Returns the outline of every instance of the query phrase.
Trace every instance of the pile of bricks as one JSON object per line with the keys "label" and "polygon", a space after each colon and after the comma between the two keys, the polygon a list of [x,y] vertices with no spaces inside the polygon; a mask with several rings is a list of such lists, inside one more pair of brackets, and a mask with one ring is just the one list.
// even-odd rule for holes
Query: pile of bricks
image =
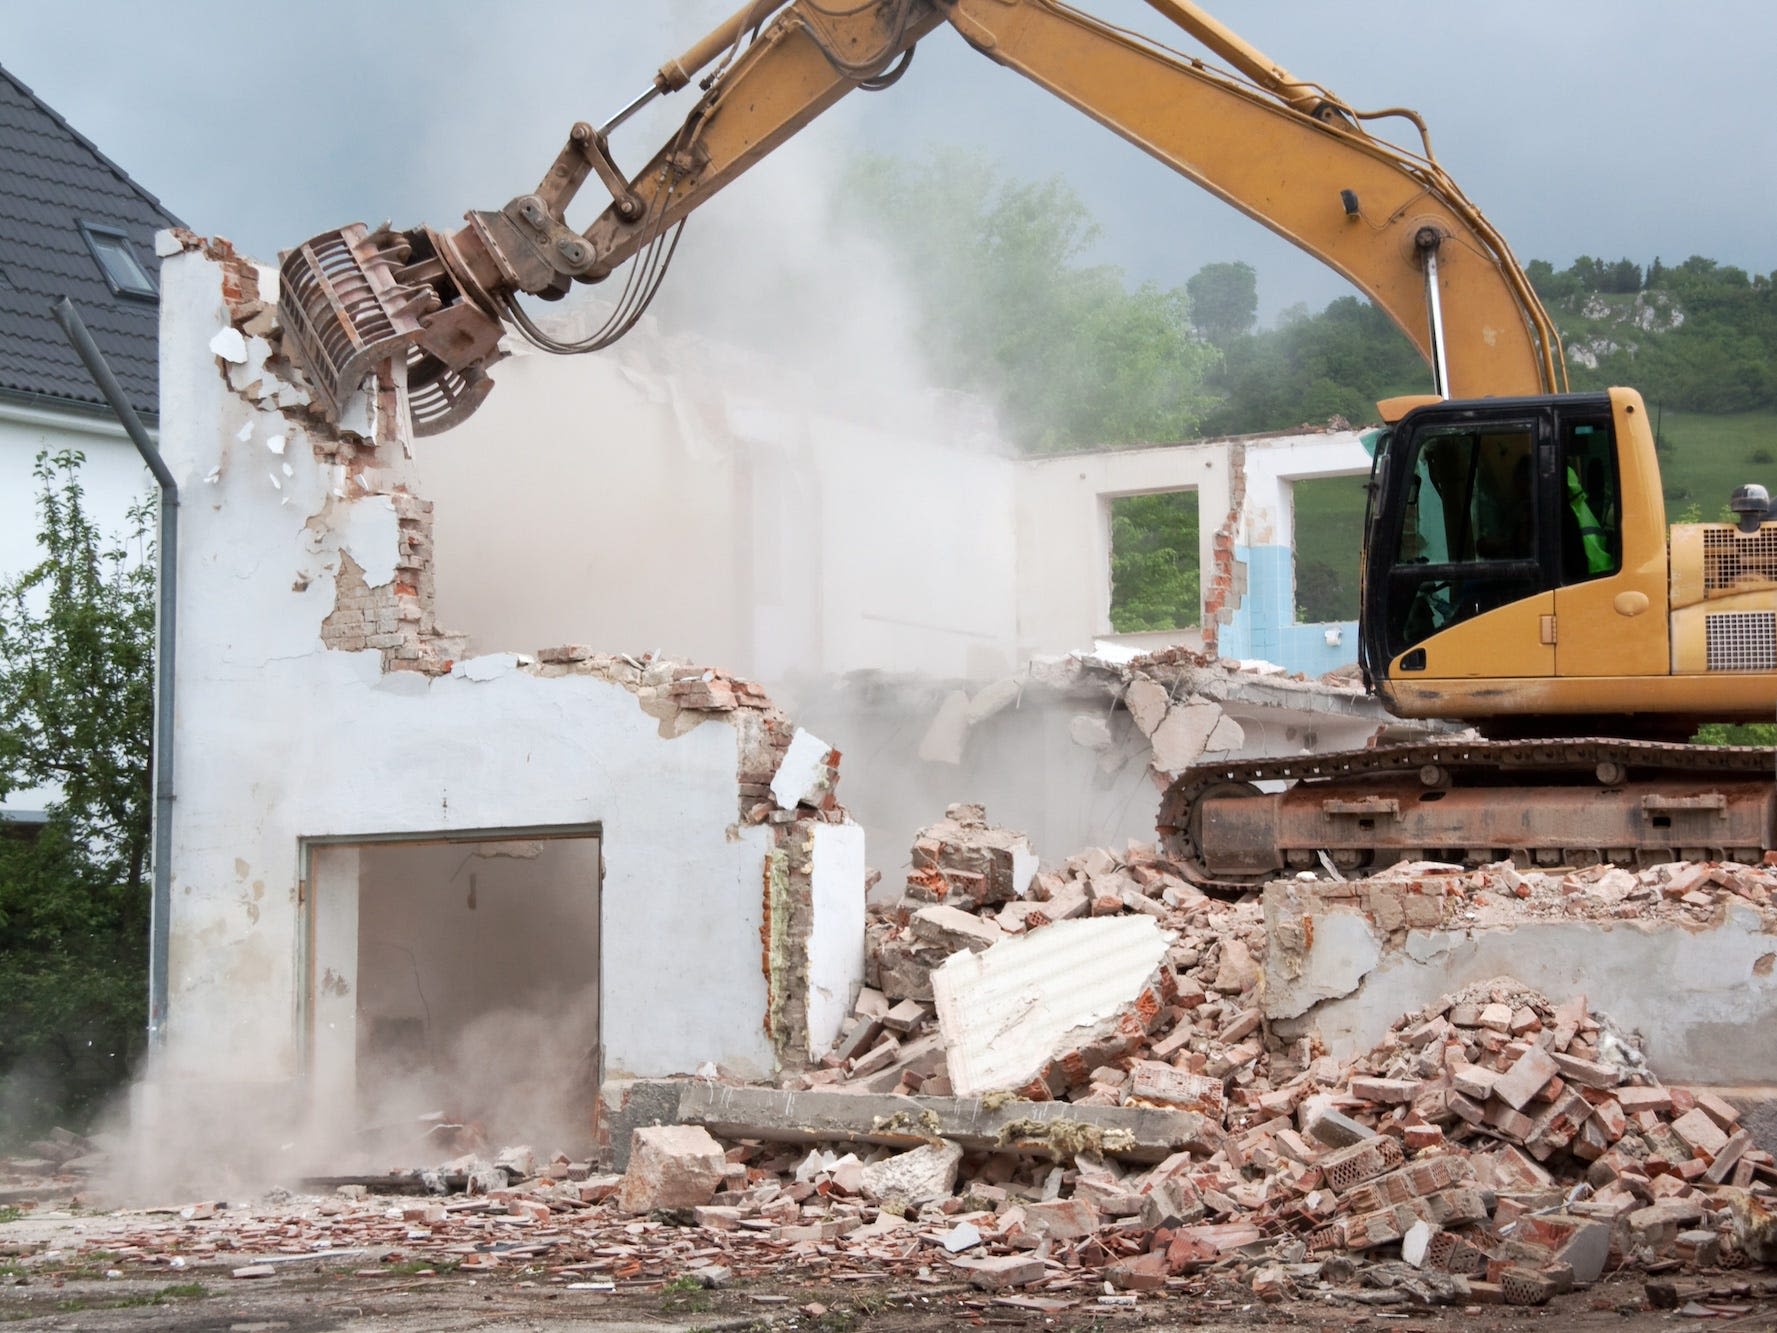
{"label": "pile of bricks", "polygon": [[[1419,867],[1422,878],[1440,879],[1449,895],[1460,900],[1468,925],[1545,918],[1601,920],[1620,919],[1704,922],[1713,918],[1724,901],[1739,901],[1762,911],[1777,901],[1777,853],[1770,864],[1751,866],[1730,862],[1675,862],[1636,870],[1605,864],[1578,870],[1537,871],[1502,863],[1466,872],[1453,867]],[[1390,869],[1376,878],[1399,878],[1403,871]]]}
{"label": "pile of bricks", "polygon": [[[1205,1236],[1300,1240],[1302,1263],[1338,1253],[1406,1265],[1420,1283],[1460,1278],[1472,1299],[1531,1303],[1598,1275],[1607,1261],[1712,1265],[1735,1246],[1737,1208],[1777,1186],[1777,1162],[1756,1147],[1736,1108],[1712,1094],[1658,1086],[1634,1048],[1578,997],[1557,1004],[1507,978],[1474,986],[1399,1020],[1381,1046],[1348,1064],[1330,1059],[1309,1041],[1268,1041],[1257,1000],[1264,928],[1257,904],[1213,900],[1183,881],[1148,847],[1086,852],[1019,889],[1010,868],[1023,840],[988,825],[978,807],[953,807],[945,820],[920,833],[905,898],[872,914],[867,988],[848,1029],[823,1066],[795,1077],[796,1087],[933,1096],[951,1092],[930,977],[957,950],[977,952],[1064,919],[1144,912],[1175,936],[1168,953],[1176,995],[1134,1045],[1053,1094],[1081,1105],[1162,1106],[1208,1115],[1218,1130],[1204,1143],[1136,1176],[1083,1156],[1060,1179],[995,1158],[964,1174],[961,1197],[988,1183],[998,1219],[1042,1188],[1049,1202],[1085,1202],[1098,1221],[1083,1234],[1146,1225],[1148,1246],[1136,1267],[1163,1281],[1222,1251]],[[1687,912],[1731,894],[1760,905],[1774,883],[1767,868],[1683,864],[1632,873],[1608,867],[1532,877],[1501,866],[1474,873],[1420,865],[1398,873],[1464,881],[1456,902],[1497,892],[1521,905],[1525,882],[1570,904],[1633,901],[1626,887]]]}
{"label": "pile of bricks", "polygon": [[[949,1093],[941,1035],[937,1032],[931,973],[959,949],[977,952],[1057,921],[1134,914],[1148,915],[1174,937],[1168,951],[1169,978],[1177,988],[1143,1031],[1153,1041],[1146,1054],[1240,1089],[1251,1085],[1273,1060],[1259,1039],[1258,958],[1263,952],[1263,919],[1257,902],[1231,903],[1209,897],[1179,877],[1149,844],[1132,844],[1120,854],[1096,848],[1071,858],[1056,871],[1040,871],[1023,836],[989,825],[980,806],[961,805],[916,836],[905,896],[894,905],[872,908],[866,935],[866,982],[847,1030],[822,1067],[801,1076],[801,1086],[849,1085],[875,1092]],[[1067,1100],[1116,1105],[1131,1091],[1128,1068],[1076,1065],[1077,1080],[1052,1094]]]}

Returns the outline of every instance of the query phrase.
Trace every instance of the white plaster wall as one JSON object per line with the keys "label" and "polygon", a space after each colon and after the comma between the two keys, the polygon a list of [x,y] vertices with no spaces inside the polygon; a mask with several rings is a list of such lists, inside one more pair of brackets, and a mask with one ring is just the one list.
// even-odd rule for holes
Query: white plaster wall
{"label": "white plaster wall", "polygon": [[[86,461],[80,472],[87,514],[106,538],[124,531],[129,507],[154,494],[152,479],[120,425],[108,416],[55,411],[0,400],[0,584],[16,578],[43,558],[37,543],[39,487],[32,474],[37,454],[72,449],[84,453]],[[40,811],[57,796],[53,788],[36,788],[14,792],[0,802],[7,810]]]}
{"label": "white plaster wall", "polygon": [[608,651],[653,651],[740,668],[748,651],[747,567],[735,557],[742,540],[736,491],[746,483],[732,451],[704,424],[717,405],[692,379],[685,385],[630,362],[620,350],[565,359],[542,355],[513,357],[493,368],[496,389],[472,418],[452,431],[415,442],[420,491],[435,502],[437,608],[440,623],[469,635],[472,652],[583,641]]}
{"label": "white plaster wall", "polygon": [[815,863],[812,891],[813,919],[808,949],[807,1026],[811,1058],[831,1050],[854,1003],[864,975],[865,891],[865,833],[859,825],[813,824]]}
{"label": "white plaster wall", "polygon": [[1243,545],[1292,544],[1293,516],[1291,482],[1326,477],[1368,475],[1371,462],[1357,432],[1343,431],[1331,433],[1269,437],[1248,442],[1245,467],[1246,485],[1241,531],[1236,541]]}
{"label": "white plaster wall", "polygon": [[[1214,537],[1230,508],[1228,440],[1019,460],[983,421],[979,408],[921,400],[900,416],[846,409],[842,396],[799,381],[793,369],[694,338],[665,336],[647,321],[614,350],[583,357],[515,356],[495,367],[496,393],[462,426],[415,445],[423,492],[437,501],[440,622],[468,633],[475,650],[571,641],[713,661],[776,684],[796,676],[876,669],[980,681],[1005,674],[1034,654],[1068,652],[1110,636],[1108,497],[1192,488],[1199,495],[1199,565],[1212,569]],[[1353,433],[1246,438],[1246,497],[1235,541],[1245,547],[1289,541],[1291,480],[1366,471],[1368,459]],[[1123,637],[1140,648],[1202,643],[1199,630]]]}
{"label": "white plaster wall", "polygon": [[1013,461],[971,410],[922,430],[909,419],[847,413],[777,366],[693,339],[666,337],[646,322],[614,350],[584,357],[517,356],[493,369],[498,388],[474,416],[454,430],[416,445],[424,493],[437,502],[440,621],[470,634],[473,648],[576,641],[639,652],[659,649],[775,681],[794,673],[840,672],[872,666],[979,677],[1008,671],[1015,657]]}
{"label": "white plaster wall", "polygon": [[[1195,489],[1199,503],[1199,566],[1206,574],[1213,566],[1213,538],[1230,506],[1227,443],[1213,441],[1162,447],[1122,450],[1030,460],[1020,471],[1018,482],[1018,598],[1020,651],[1026,656],[1069,652],[1110,636],[1110,536],[1107,497]],[[1201,632],[1187,629],[1165,637],[1171,642],[1202,646]]]}
{"label": "white plaster wall", "polygon": [[1402,947],[1383,950],[1358,913],[1332,910],[1314,915],[1311,946],[1299,979],[1279,985],[1277,967],[1269,966],[1265,1007],[1275,1030],[1287,1036],[1315,1029],[1334,1058],[1347,1059],[1378,1044],[1395,1018],[1473,982],[1509,975],[1560,1002],[1578,993],[1642,1046],[1652,1070],[1667,1082],[1735,1085],[1777,1083],[1777,982],[1770,965],[1777,943],[1758,914],[1742,904],[1730,904],[1720,918],[1706,927],[1673,922],[1524,920],[1507,927],[1457,931],[1409,931]]}
{"label": "white plaster wall", "polygon": [[[762,1028],[767,989],[758,962],[759,856],[728,833],[737,813],[737,738],[731,726],[711,722],[669,742],[624,688],[584,676],[544,681],[500,659],[438,679],[381,671],[378,654],[324,650],[317,629],[332,605],[343,540],[380,549],[395,519],[373,502],[350,522],[307,526],[309,515],[365,503],[336,468],[318,463],[303,433],[226,390],[208,340],[225,323],[216,265],[187,253],[163,264],[162,391],[165,452],[185,498],[182,524],[170,1000],[162,1075],[277,1084],[302,1074],[301,996],[308,958],[297,851],[304,838],[599,824],[604,834],[603,937],[653,946],[607,949],[603,978],[607,1073],[668,1074],[714,1058],[745,1074],[769,1073],[773,1056]],[[273,434],[287,437],[281,454],[266,447]],[[402,478],[372,475],[373,488]]]}

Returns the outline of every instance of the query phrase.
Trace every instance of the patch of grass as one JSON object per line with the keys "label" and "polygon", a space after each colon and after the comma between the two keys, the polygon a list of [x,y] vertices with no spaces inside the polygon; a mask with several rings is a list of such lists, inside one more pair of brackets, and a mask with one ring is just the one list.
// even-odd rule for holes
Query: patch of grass
{"label": "patch of grass", "polygon": [[0,1224],[21,1221],[25,1214],[22,1209],[14,1205],[2,1205],[0,1209]]}
{"label": "patch of grass", "polygon": [[124,1258],[118,1253],[106,1250],[94,1250],[79,1254],[66,1264],[56,1266],[52,1270],[57,1277],[78,1280],[89,1279],[94,1280],[103,1279],[108,1271],[119,1268]]}
{"label": "patch of grass", "polygon": [[189,1282],[171,1285],[152,1292],[142,1292],[114,1297],[71,1297],[58,1302],[55,1308],[60,1312],[72,1312],[157,1307],[176,1304],[180,1302],[210,1298],[213,1293],[201,1282]]}
{"label": "patch of grass", "polygon": [[712,1301],[708,1291],[697,1277],[682,1274],[663,1285],[661,1308],[664,1313],[704,1313],[712,1309]]}
{"label": "patch of grass", "polygon": [[441,1274],[454,1271],[460,1266],[460,1260],[438,1259],[430,1259],[414,1257],[386,1265],[386,1272],[397,1275],[413,1275],[421,1273],[434,1272]]}
{"label": "patch of grass", "polygon": [[1714,521],[1722,514],[1735,488],[1756,482],[1777,494],[1777,463],[1772,462],[1777,444],[1777,411],[1757,411],[1728,414],[1704,414],[1661,410],[1651,401],[1647,406],[1660,431],[1665,448],[1660,457],[1662,481],[1668,488],[1681,489],[1699,503],[1704,521]]}
{"label": "patch of grass", "polygon": [[208,1299],[213,1293],[201,1282],[192,1281],[170,1285],[155,1293],[152,1301],[153,1305],[168,1304],[182,1300]]}

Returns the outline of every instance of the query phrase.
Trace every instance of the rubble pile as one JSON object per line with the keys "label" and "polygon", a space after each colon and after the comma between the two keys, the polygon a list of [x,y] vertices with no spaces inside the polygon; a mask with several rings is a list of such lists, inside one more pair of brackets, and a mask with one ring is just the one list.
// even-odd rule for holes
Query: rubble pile
{"label": "rubble pile", "polygon": [[[991,825],[980,806],[955,806],[917,837],[903,900],[871,911],[866,986],[834,1051],[775,1088],[725,1082],[711,1066],[692,1079],[633,1084],[614,1115],[615,1171],[522,1150],[344,1186],[345,1199],[293,1200],[274,1210],[197,1204],[163,1220],[129,1215],[87,1243],[144,1265],[225,1264],[249,1278],[296,1257],[363,1255],[362,1264],[523,1271],[576,1290],[656,1289],[670,1281],[897,1279],[977,1288],[975,1300],[1040,1312],[1135,1303],[1145,1293],[1377,1304],[1537,1305],[1629,1266],[1648,1274],[1647,1299],[1676,1302],[1674,1277],[1777,1261],[1777,1163],[1737,1105],[1710,1091],[1661,1086],[1635,1044],[1578,995],[1557,1001],[1507,976],[1465,987],[1397,1020],[1374,1049],[1342,1062],[1308,1038],[1285,1042],[1267,1032],[1260,1005],[1265,926],[1259,902],[1214,899],[1182,880],[1150,846],[1088,851],[1045,873],[1022,835]],[[1539,873],[1498,866],[1470,871],[1421,863],[1327,890],[1362,895],[1413,884],[1412,898],[1447,922],[1515,903],[1584,913],[1687,914],[1738,900],[1765,907],[1775,883],[1771,867],[1695,865]],[[807,746],[814,791],[831,757]],[[435,1198],[367,1198],[368,1188]]]}
{"label": "rubble pile", "polygon": [[1713,917],[1725,901],[1739,900],[1761,911],[1777,901],[1777,865],[1748,866],[1732,862],[1675,862],[1637,870],[1606,864],[1575,870],[1543,871],[1517,868],[1507,861],[1466,873],[1455,867],[1390,868],[1374,877],[1382,880],[1430,870],[1456,877],[1450,892],[1461,897],[1463,924],[1484,925],[1497,921],[1554,918],[1573,920],[1633,919],[1705,922]]}
{"label": "rubble pile", "polygon": [[1113,1064],[1143,1049],[1192,1073],[1246,1087],[1273,1059],[1258,1039],[1258,958],[1263,952],[1263,918],[1257,902],[1228,903],[1208,896],[1179,877],[1151,845],[1133,844],[1120,855],[1096,848],[1071,858],[1057,871],[1041,871],[1023,836],[989,825],[980,806],[955,805],[916,838],[905,897],[895,905],[873,908],[866,932],[866,983],[851,1024],[823,1067],[801,1076],[800,1087],[844,1085],[872,1092],[948,1095],[953,1091],[937,1014],[934,975],[955,953],[978,953],[1057,923],[1136,915],[1152,918],[1166,944],[1157,1002],[1146,1005],[1139,1031],[1120,1031],[1058,1054],[1041,1079],[1016,1089],[1021,1096],[1119,1105],[1130,1075]]}
{"label": "rubble pile", "polygon": [[[1469,1298],[1537,1303],[1615,1262],[1715,1264],[1731,1249],[1761,1255],[1745,1223],[1777,1180],[1777,1166],[1721,1097],[1658,1086],[1634,1046],[1576,996],[1558,1004],[1506,977],[1469,988],[1399,1020],[1381,1046],[1348,1064],[1328,1058],[1309,1042],[1267,1042],[1258,1001],[1264,926],[1256,903],[1214,900],[1183,881],[1148,847],[1082,853],[1056,872],[1024,875],[1028,851],[1019,835],[989,826],[980,807],[956,806],[917,839],[905,899],[875,912],[869,928],[867,980],[852,1023],[823,1067],[797,1076],[798,1088],[936,1097],[994,1091],[956,1084],[971,1055],[978,1000],[945,1007],[946,990],[1059,923],[1144,915],[1166,933],[1160,978],[1134,984],[1120,1021],[1082,1028],[1052,1050],[1035,1078],[1000,1083],[999,1094],[1097,1107],[1162,1107],[1203,1117],[1203,1132],[1165,1161],[1134,1174],[1088,1143],[1068,1170],[997,1156],[966,1161],[958,1198],[989,1184],[995,1232],[1014,1250],[1031,1234],[1029,1205],[1067,1204],[1079,1229],[1070,1259],[1106,1267],[1112,1281],[1159,1284],[1254,1245],[1281,1265],[1256,1287],[1284,1287],[1332,1254],[1406,1266],[1422,1296],[1460,1277]],[[1440,913],[1474,917],[1504,905],[1584,916],[1714,913],[1726,897],[1766,906],[1777,875],[1770,867],[1678,864],[1634,872],[1607,866],[1545,874],[1500,865],[1473,872],[1421,863],[1389,872],[1433,883]],[[1105,1229],[1147,1241],[1139,1256],[1104,1247]],[[1039,1014],[1055,1002],[1025,981],[1026,1012]],[[989,1023],[995,1051],[1020,1039],[1017,1027]]]}

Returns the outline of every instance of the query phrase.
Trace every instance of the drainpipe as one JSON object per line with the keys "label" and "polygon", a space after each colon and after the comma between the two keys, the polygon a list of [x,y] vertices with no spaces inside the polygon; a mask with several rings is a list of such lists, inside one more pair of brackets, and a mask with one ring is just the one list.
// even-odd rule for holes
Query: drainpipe
{"label": "drainpipe", "polygon": [[174,796],[172,732],[175,647],[178,495],[176,482],[71,301],[64,294],[50,309],[159,485],[157,640],[155,662],[154,731],[152,759],[155,800],[152,824],[152,885],[150,931],[148,1039],[151,1054],[163,1044],[168,992],[171,815]]}

